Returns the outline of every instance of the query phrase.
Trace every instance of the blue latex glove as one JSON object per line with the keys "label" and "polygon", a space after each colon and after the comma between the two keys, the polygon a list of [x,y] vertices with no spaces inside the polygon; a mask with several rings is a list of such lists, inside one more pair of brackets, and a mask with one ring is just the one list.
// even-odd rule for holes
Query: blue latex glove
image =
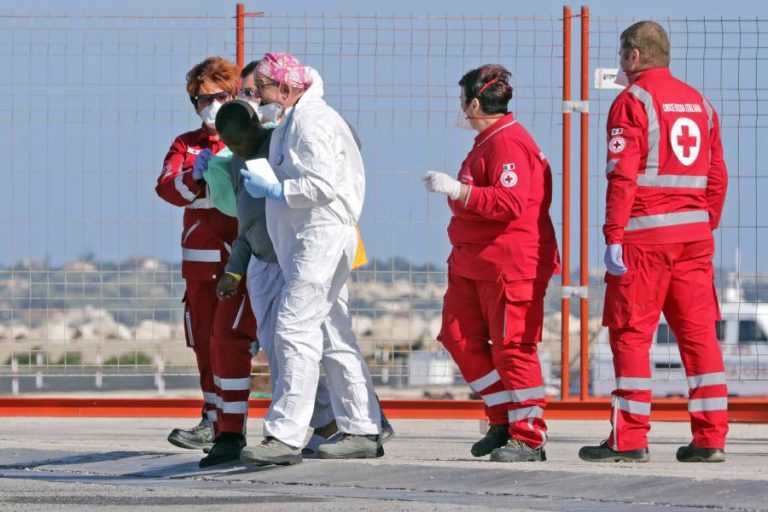
{"label": "blue latex glove", "polygon": [[627,269],[623,261],[623,248],[621,244],[609,244],[606,248],[604,259],[607,271],[610,275],[620,276],[626,273]]}
{"label": "blue latex glove", "polygon": [[241,174],[245,177],[244,185],[248,193],[255,198],[260,198],[264,197],[275,200],[285,200],[284,192],[282,183],[269,183],[261,176],[248,169],[241,169]]}
{"label": "blue latex glove", "polygon": [[193,178],[197,181],[204,179],[204,172],[207,168],[209,162],[213,155],[212,151],[208,147],[198,153],[194,161],[192,174]]}

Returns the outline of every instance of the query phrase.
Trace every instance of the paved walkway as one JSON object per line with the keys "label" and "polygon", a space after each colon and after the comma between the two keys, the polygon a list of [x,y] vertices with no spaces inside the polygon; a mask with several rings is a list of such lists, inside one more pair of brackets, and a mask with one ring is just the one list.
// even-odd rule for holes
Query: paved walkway
{"label": "paved walkway", "polygon": [[[440,421],[394,420],[397,436],[385,446],[387,453],[383,458],[366,461],[332,461],[308,460],[297,466],[256,468],[240,465],[201,472],[196,465],[201,454],[174,448],[164,440],[170,428],[187,424],[176,419],[2,418],[0,422],[0,511],[140,510],[229,512],[238,510],[355,511],[411,510],[415,511],[524,510],[617,511],[768,510],[768,425],[732,425],[726,464],[679,464],[673,459],[676,447],[689,441],[688,425],[679,423],[656,423],[652,431],[651,446],[652,463],[644,464],[588,464],[577,459],[578,446],[599,440],[607,434],[608,422],[559,421],[550,423],[552,438],[547,448],[548,463],[498,464],[472,458],[467,449],[480,435],[479,421]],[[258,441],[260,422],[254,419],[249,426],[253,443]]]}

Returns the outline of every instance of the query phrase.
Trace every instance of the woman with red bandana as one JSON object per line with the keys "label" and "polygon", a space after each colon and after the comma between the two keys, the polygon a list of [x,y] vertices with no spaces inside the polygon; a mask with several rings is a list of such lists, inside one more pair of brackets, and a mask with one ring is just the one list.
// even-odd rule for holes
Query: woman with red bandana
{"label": "woman with red bandana", "polygon": [[549,215],[552,191],[552,177],[548,161],[533,139],[506,107],[512,96],[508,70],[499,65],[484,65],[465,74],[460,81],[461,125],[478,132],[472,149],[460,168],[457,180],[444,173],[430,171],[423,177],[427,191],[446,194],[453,215],[447,231],[453,248],[448,261],[448,288],[445,296],[440,340],[452,356],[470,387],[484,399],[491,426],[485,437],[473,445],[471,452],[476,456],[491,454],[491,460],[501,462],[535,461],[546,460],[543,447],[547,439],[547,428],[543,418],[545,397],[537,346],[541,339],[544,295],[551,276],[559,270],[559,258],[553,224]]}

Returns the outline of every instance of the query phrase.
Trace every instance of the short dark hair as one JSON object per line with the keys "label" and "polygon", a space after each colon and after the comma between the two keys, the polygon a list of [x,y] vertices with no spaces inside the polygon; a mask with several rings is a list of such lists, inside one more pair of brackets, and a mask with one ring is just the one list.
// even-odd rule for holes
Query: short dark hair
{"label": "short dark hair", "polygon": [[234,100],[223,104],[216,115],[215,123],[217,132],[220,133],[230,126],[239,130],[246,130],[252,128],[260,128],[261,126],[257,115],[254,109],[248,102],[241,100]]}
{"label": "short dark hair", "polygon": [[513,95],[513,88],[509,84],[510,72],[502,66],[497,64],[487,64],[467,72],[458,83],[463,89],[467,103],[477,97],[483,111],[488,114],[508,113],[508,104]]}
{"label": "short dark hair", "polygon": [[640,53],[640,63],[649,67],[668,67],[670,60],[670,52],[671,46],[669,38],[663,27],[659,24],[653,21],[646,20],[635,23],[623,31],[620,37],[622,51],[626,52],[634,49],[638,49]]}
{"label": "short dark hair", "polygon": [[254,73],[256,69],[256,68],[260,62],[260,60],[254,60],[250,62],[241,70],[240,75],[241,78],[244,78]]}

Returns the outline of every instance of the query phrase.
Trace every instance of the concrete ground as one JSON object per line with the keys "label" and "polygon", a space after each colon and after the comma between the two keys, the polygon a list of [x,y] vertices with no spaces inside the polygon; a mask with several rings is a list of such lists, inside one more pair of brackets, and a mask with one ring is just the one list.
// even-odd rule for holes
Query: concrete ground
{"label": "concrete ground", "polygon": [[[676,447],[689,441],[688,425],[680,423],[655,423],[651,437],[651,462],[646,464],[587,464],[576,457],[579,446],[601,440],[607,433],[608,422],[550,421],[551,439],[547,446],[547,463],[501,464],[475,459],[469,453],[469,445],[482,434],[479,421],[450,421],[392,420],[398,435],[385,445],[386,455],[381,459],[358,461],[307,460],[297,466],[256,468],[243,465],[200,471],[196,464],[202,454],[175,448],[164,440],[170,428],[192,426],[189,420],[170,419],[36,418],[1,418],[0,423],[0,511],[142,510],[231,512],[241,510],[354,511],[429,511],[520,510],[619,511],[768,510],[768,426],[732,424],[727,450],[728,461],[722,464],[680,464],[673,459]],[[259,442],[260,420],[250,421],[251,443]]]}

